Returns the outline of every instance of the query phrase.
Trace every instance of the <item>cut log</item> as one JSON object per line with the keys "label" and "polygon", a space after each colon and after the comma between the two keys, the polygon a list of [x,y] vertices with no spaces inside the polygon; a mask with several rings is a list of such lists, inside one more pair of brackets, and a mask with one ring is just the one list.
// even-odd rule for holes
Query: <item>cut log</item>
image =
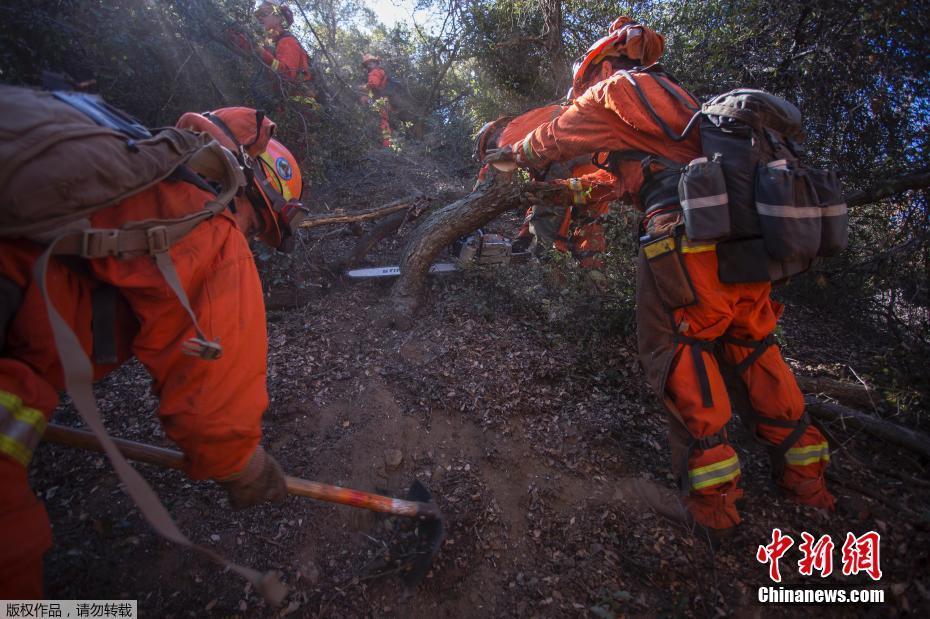
{"label": "cut log", "polygon": [[525,206],[530,199],[537,199],[545,194],[560,193],[562,189],[556,186],[529,185],[516,179],[515,175],[494,175],[470,194],[437,210],[418,227],[407,244],[400,261],[401,274],[393,287],[379,323],[402,329],[409,328],[420,301],[420,296],[430,267],[440,253],[457,239],[474,231],[506,211]]}
{"label": "cut log", "polygon": [[906,448],[930,460],[930,437],[925,434],[849,407],[837,404],[819,401],[814,396],[806,396],[807,409],[812,416],[821,421],[839,422],[868,433],[875,437],[900,447]]}

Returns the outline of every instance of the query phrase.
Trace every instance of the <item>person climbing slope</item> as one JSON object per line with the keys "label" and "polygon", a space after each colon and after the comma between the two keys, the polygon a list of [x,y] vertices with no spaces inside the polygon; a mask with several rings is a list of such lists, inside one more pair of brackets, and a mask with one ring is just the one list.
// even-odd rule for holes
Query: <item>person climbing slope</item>
{"label": "person climbing slope", "polygon": [[[804,400],[791,371],[780,354],[773,335],[782,306],[770,298],[775,266],[787,264],[773,259],[734,256],[724,250],[759,246],[755,239],[735,238],[732,243],[688,238],[684,222],[692,223],[695,212],[681,209],[728,204],[717,195],[691,203],[679,197],[679,183],[686,165],[701,166],[703,132],[685,130],[699,117],[700,104],[655,65],[664,50],[664,38],[650,28],[621,16],[574,66],[575,83],[597,82],[585,91],[559,117],[531,131],[511,148],[505,147],[487,155],[488,162],[513,162],[535,170],[585,153],[608,152],[617,192],[644,212],[637,278],[637,319],[640,358],[649,382],[669,410],[672,465],[687,493],[686,506],[699,528],[718,544],[740,521],[735,502],[742,496],[739,461],[724,428],[731,415],[730,402],[714,350],[735,366],[748,390],[753,410],[748,413],[757,438],[768,446],[774,477],[787,497],[802,504],[832,511],[835,503],[823,477],[830,457],[827,442],[805,413]],[[788,104],[769,117],[791,135],[799,134],[800,114]],[[749,210],[728,211],[760,221],[750,197]],[[713,237],[726,240],[730,229]],[[768,101],[761,94],[751,101]]]}

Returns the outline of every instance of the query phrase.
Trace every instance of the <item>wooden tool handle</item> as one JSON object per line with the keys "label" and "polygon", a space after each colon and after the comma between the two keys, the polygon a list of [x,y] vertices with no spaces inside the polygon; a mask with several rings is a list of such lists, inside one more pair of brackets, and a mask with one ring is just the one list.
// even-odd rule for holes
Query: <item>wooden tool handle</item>
{"label": "wooden tool handle", "polygon": [[[436,504],[399,499],[321,483],[286,475],[285,479],[288,493],[294,495],[386,513],[408,517],[440,518],[440,513]],[[184,457],[180,452],[124,439],[113,438],[114,442],[122,454],[129,459],[171,469],[183,469]],[[96,436],[90,431],[49,424],[45,431],[43,439],[50,442],[103,453],[103,448]]]}
{"label": "wooden tool handle", "polygon": [[[123,439],[113,438],[114,442],[125,457],[129,459],[171,469],[183,470],[184,457],[180,452]],[[75,447],[86,450],[104,453],[104,449],[97,438],[91,431],[67,427],[55,424],[49,424],[43,435],[43,440],[58,444]]]}

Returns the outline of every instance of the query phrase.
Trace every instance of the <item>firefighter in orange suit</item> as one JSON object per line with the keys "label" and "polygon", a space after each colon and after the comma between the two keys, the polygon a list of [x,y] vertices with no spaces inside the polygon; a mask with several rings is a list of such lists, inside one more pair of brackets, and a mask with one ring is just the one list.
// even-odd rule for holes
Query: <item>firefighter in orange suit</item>
{"label": "firefighter in orange suit", "polygon": [[[267,0],[259,5],[255,12],[255,16],[267,34],[267,38],[263,46],[256,51],[263,62],[280,76],[284,93],[292,102],[314,106],[317,93],[314,85],[309,56],[297,38],[288,30],[293,23],[294,19],[292,9],[282,2]],[[231,42],[245,53],[250,55],[253,51],[252,43],[248,36],[237,30],[227,32]]]}
{"label": "firefighter in orange suit", "polygon": [[362,57],[362,66],[367,70],[367,77],[366,84],[361,87],[367,91],[366,102],[371,103],[379,113],[379,123],[382,139],[382,146],[388,148],[392,146],[392,132],[390,124],[390,102],[388,96],[389,79],[385,71],[380,65],[381,58],[365,52]]}
{"label": "firefighter in orange suit", "polygon": [[[583,178],[590,174],[600,175],[600,171],[592,164],[590,154],[581,154],[547,172],[545,178],[565,185],[568,190],[566,197],[571,197],[562,204],[533,206],[529,209],[523,225],[517,235],[517,239],[531,235],[541,244],[564,253],[570,252],[583,269],[603,269],[604,263],[602,256],[606,249],[603,224],[603,219],[609,211],[610,198],[597,200],[592,194],[591,186],[597,184],[593,178]],[[531,111],[515,119],[505,127],[500,139],[501,145],[512,145],[520,141],[531,131],[545,122],[551,121],[565,110],[568,106],[554,105]]]}
{"label": "firefighter in orange suit", "polygon": [[[294,174],[285,179],[274,171],[296,163],[284,147],[268,142],[274,126],[265,119],[260,133],[272,154],[264,186],[250,186],[235,202],[235,210],[202,222],[168,249],[196,317],[222,345],[223,355],[213,361],[185,354],[182,345],[192,333],[192,321],[149,256],[96,258],[74,262],[51,258],[46,279],[51,300],[93,362],[94,379],[101,378],[134,354],[153,377],[153,390],[159,399],[158,414],[169,438],[183,448],[186,474],[193,479],[215,479],[226,489],[232,507],[242,508],[286,497],[284,478],[278,463],[260,446],[262,416],[269,403],[266,388],[266,326],[261,286],[246,237],[256,235],[274,244],[293,215],[272,207],[273,197],[264,187],[287,185]],[[42,597],[42,557],[52,544],[48,515],[28,485],[27,468],[65,385],[59,355],[33,268],[44,247],[27,240],[1,240],[0,245],[0,451],[0,599],[34,599]],[[123,222],[182,217],[200,210],[213,195],[203,184],[170,178],[90,216],[92,228],[119,228]],[[93,329],[97,293],[106,288],[112,289],[110,359],[97,357],[99,333]],[[255,122],[255,109],[239,115]],[[255,144],[255,130],[242,141]],[[236,117],[227,116],[228,125],[236,126]],[[300,189],[291,184],[290,191],[299,195]]]}
{"label": "firefighter in orange suit", "polygon": [[[591,154],[586,154],[551,166],[540,175],[540,180],[564,185],[568,190],[562,200],[555,199],[530,207],[515,240],[516,247],[527,246],[535,239],[538,246],[572,254],[584,269],[604,269],[603,253],[606,249],[603,220],[609,211],[609,204],[614,199],[612,177],[591,164]],[[568,107],[563,105],[550,105],[535,109],[502,123],[493,139],[493,146],[511,146],[521,140],[535,128],[558,117]],[[480,160],[490,145],[485,144],[477,154]],[[487,176],[486,165],[479,174],[479,183]],[[483,138],[493,136],[479,136],[479,145]]]}
{"label": "firefighter in orange suit", "polygon": [[[727,440],[725,425],[732,415],[729,398],[713,350],[719,350],[727,361],[735,365],[750,394],[757,437],[769,447],[775,477],[786,496],[802,504],[832,510],[835,502],[823,479],[830,454],[824,436],[808,422],[800,389],[772,338],[782,307],[770,298],[771,283],[723,284],[718,277],[715,243],[690,243],[684,238],[680,252],[697,299],[696,303],[671,311],[665,310],[642,249],[637,273],[637,315],[640,358],[650,384],[671,412],[670,441],[674,471],[680,475],[689,513],[712,541],[725,537],[740,520],[734,501],[741,497],[739,459]],[[569,159],[584,152],[631,151],[683,164],[701,155],[700,135],[694,131],[683,141],[673,141],[663,131],[652,112],[680,133],[693,115],[681,102],[697,105],[680,86],[669,91],[638,69],[655,63],[663,52],[664,38],[650,29],[622,16],[611,25],[608,35],[596,42],[574,69],[576,92],[581,92],[585,82],[596,81],[556,119],[533,130],[510,149],[501,149],[487,158],[491,161],[513,161],[526,167],[541,168],[549,162]],[[652,239],[678,226],[682,220],[677,198],[655,210],[640,200],[644,179],[643,159],[620,160],[616,169],[616,193],[646,211],[644,230]],[[629,79],[634,79],[653,109],[647,109]],[[655,173],[650,162],[646,174]]]}

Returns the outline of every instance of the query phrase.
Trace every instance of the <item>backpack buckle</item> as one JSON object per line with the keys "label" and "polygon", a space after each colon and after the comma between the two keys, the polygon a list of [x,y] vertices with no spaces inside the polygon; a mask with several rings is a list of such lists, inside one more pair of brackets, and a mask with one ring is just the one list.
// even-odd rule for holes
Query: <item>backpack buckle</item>
{"label": "backpack buckle", "polygon": [[168,250],[170,246],[168,235],[168,231],[167,226],[162,225],[155,226],[146,230],[146,234],[148,253],[152,255],[164,252]]}
{"label": "backpack buckle", "polygon": [[118,239],[120,231],[116,229],[93,229],[84,231],[81,241],[80,257],[88,259],[100,258],[118,255]]}
{"label": "backpack buckle", "polygon": [[211,341],[198,337],[192,337],[182,344],[182,349],[184,354],[206,360],[215,360],[220,358],[222,354],[222,347],[219,341]]}

